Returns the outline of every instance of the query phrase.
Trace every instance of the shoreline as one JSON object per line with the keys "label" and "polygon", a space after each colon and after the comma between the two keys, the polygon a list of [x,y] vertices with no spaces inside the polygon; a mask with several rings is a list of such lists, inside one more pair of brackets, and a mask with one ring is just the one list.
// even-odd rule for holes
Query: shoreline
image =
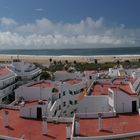
{"label": "shoreline", "polygon": [[0,60],[1,62],[8,61],[12,61],[14,59],[20,59],[22,61],[34,63],[37,62],[35,63],[46,64],[50,64],[50,58],[52,59],[52,63],[54,61],[62,61],[62,62],[66,60],[68,60],[70,62],[76,61],[79,62],[87,62],[91,63],[94,62],[95,59],[97,59],[99,63],[112,62],[116,62],[117,60],[122,61],[128,60],[131,61],[138,61],[140,59],[140,55],[96,55],[84,56],[80,55],[82,56],[75,55],[77,56],[73,55],[62,55],[58,56],[57,54],[57,56],[47,55],[21,55],[5,54],[0,54]]}

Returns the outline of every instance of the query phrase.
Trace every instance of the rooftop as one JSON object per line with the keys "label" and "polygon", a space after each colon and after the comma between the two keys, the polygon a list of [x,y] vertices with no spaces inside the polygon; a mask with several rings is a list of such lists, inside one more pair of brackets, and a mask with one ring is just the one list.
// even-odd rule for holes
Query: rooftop
{"label": "rooftop", "polygon": [[[4,125],[4,109],[0,110],[0,135],[4,135],[12,137],[16,137],[19,138],[24,137],[24,139],[31,140],[52,140],[56,139],[61,140],[66,140],[66,124],[62,123],[60,124],[48,123],[48,135],[42,135],[42,121],[36,120],[26,119],[19,117],[19,111],[11,110],[7,110],[9,113],[9,127],[5,128]],[[60,135],[60,131],[61,129],[61,133]]]}
{"label": "rooftop", "polygon": [[80,136],[86,137],[93,136],[99,136],[110,135],[121,134],[125,133],[136,132],[140,130],[140,116],[136,114],[124,114],[122,115],[118,115],[117,117],[111,118],[104,118],[102,119],[103,125],[103,130],[101,131],[98,130],[98,119],[80,119]]}
{"label": "rooftop", "polygon": [[84,71],[85,74],[96,74],[97,72],[98,71],[90,70],[88,71]]}
{"label": "rooftop", "polygon": [[137,95],[131,88],[128,82],[128,81],[132,80],[136,80],[132,78],[130,78],[127,80],[126,80],[123,78],[117,78],[113,80],[112,83],[97,83],[94,87],[90,88],[92,89],[92,91],[91,95],[99,96],[100,95],[108,95],[108,88],[112,88],[111,89],[116,91],[116,90],[118,91],[119,90],[124,92],[131,96],[136,95]]}
{"label": "rooftop", "polygon": [[54,84],[48,81],[42,81],[44,82],[36,83],[34,84],[29,87],[38,88],[53,88],[54,86]]}
{"label": "rooftop", "polygon": [[26,102],[22,102],[18,104],[20,105],[24,105],[28,107],[33,106],[39,105],[43,105],[47,103],[47,100],[35,100],[37,101],[32,101],[28,102],[30,101]]}
{"label": "rooftop", "polygon": [[129,84],[124,84],[126,85],[118,85],[113,87],[109,87],[113,90],[116,91],[122,91],[127,94],[131,96],[135,96],[138,95],[134,92],[132,90]]}
{"label": "rooftop", "polygon": [[92,93],[91,94],[95,96],[104,95],[108,95],[108,88],[112,85],[110,84],[96,84],[94,88],[93,89]]}
{"label": "rooftop", "polygon": [[5,76],[10,74],[11,72],[8,68],[4,67],[0,67],[0,76]]}
{"label": "rooftop", "polygon": [[120,84],[124,83],[131,82],[131,84],[135,84],[134,83],[137,79],[132,77],[128,77],[124,78],[125,77],[121,78],[117,78],[113,80],[113,84]]}
{"label": "rooftop", "polygon": [[130,77],[126,78],[130,81],[132,85],[134,84],[137,79],[137,78]]}
{"label": "rooftop", "polygon": [[62,81],[72,85],[81,83],[83,81],[80,79],[70,79]]}

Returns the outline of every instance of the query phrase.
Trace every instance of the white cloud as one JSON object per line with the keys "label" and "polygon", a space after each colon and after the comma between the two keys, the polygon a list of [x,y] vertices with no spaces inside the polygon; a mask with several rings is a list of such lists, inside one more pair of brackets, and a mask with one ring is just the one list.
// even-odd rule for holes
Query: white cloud
{"label": "white cloud", "polygon": [[1,18],[0,19],[0,25],[9,26],[13,25],[17,25],[16,21],[14,19],[10,18],[3,17]]}
{"label": "white cloud", "polygon": [[[0,31],[0,49],[17,49],[15,48],[22,49],[28,49],[51,48],[49,49],[56,48],[70,48],[75,47],[79,48],[94,47],[106,47],[113,46],[111,47],[122,46],[135,46],[139,45],[140,29],[134,30],[136,29],[127,29],[124,24],[122,24],[118,27],[107,27],[104,22],[104,21],[103,17],[96,20],[91,19],[93,18],[88,17],[87,19],[83,20],[82,20],[78,23],[72,24],[59,22],[55,23],[46,18],[43,18],[35,21],[35,23],[29,23],[24,25],[20,25],[16,23],[13,19],[8,20],[12,22],[7,23],[8,26],[16,25],[14,28],[3,31]],[[13,25],[12,23],[13,20]],[[6,25],[6,21],[5,24]]]}
{"label": "white cloud", "polygon": [[39,8],[37,8],[33,10],[40,12],[44,10],[45,9]]}

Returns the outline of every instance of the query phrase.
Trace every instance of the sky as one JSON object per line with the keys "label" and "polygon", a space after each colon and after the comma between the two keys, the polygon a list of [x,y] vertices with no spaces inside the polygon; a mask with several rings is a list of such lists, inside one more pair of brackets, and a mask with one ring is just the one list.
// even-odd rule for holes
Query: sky
{"label": "sky", "polygon": [[86,48],[116,47],[140,47],[140,13],[139,15],[140,0],[0,0],[0,49],[53,49]]}

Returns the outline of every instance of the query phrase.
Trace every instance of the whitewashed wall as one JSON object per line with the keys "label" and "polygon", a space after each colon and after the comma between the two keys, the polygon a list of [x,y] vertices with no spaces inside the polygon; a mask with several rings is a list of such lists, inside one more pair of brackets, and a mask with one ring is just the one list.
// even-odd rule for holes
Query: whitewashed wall
{"label": "whitewashed wall", "polygon": [[117,113],[132,112],[132,101],[137,101],[137,108],[139,103],[138,97],[136,97],[130,96],[123,92],[117,92],[119,93],[115,93],[114,99],[115,109]]}
{"label": "whitewashed wall", "polygon": [[29,106],[31,107],[25,106],[20,108],[20,115],[21,117],[30,118],[35,118],[36,120],[37,116],[37,107],[41,107],[42,109],[42,116],[46,114],[47,112],[47,104],[45,105],[41,105]]}
{"label": "whitewashed wall", "polygon": [[109,110],[108,97],[102,96],[88,96],[86,97],[82,100],[79,102],[78,107],[78,112],[81,113],[86,113],[101,112],[108,112]]}
{"label": "whitewashed wall", "polygon": [[24,101],[32,101],[42,99],[49,99],[50,98],[51,100],[52,96],[52,88],[35,88],[22,86],[20,87],[19,88],[15,90],[15,98],[22,97],[26,100]]}
{"label": "whitewashed wall", "polygon": [[56,82],[57,81],[62,81],[60,80],[64,81],[62,80],[73,79],[78,79],[82,78],[82,74],[78,72],[72,73],[65,71],[57,71],[57,73],[56,71],[54,75],[55,77]]}

